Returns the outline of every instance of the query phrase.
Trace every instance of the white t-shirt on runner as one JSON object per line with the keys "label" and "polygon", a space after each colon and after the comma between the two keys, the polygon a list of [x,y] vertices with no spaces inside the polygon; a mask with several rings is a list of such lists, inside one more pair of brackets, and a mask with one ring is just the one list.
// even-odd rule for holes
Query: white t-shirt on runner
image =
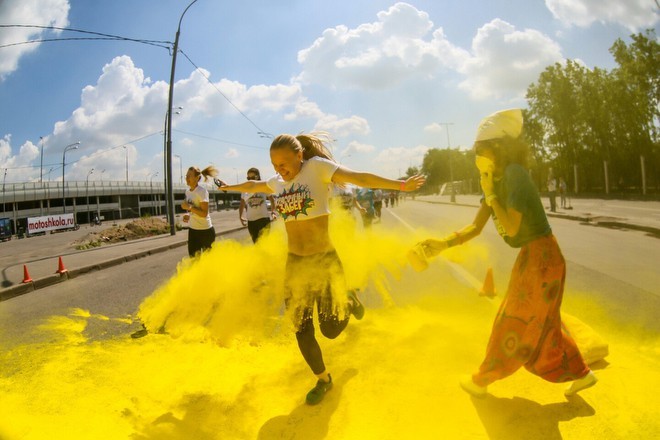
{"label": "white t-shirt on runner", "polygon": [[[185,198],[188,204],[200,209],[202,202],[209,202],[209,194],[206,188],[199,185],[193,190],[187,189],[185,192]],[[203,230],[210,229],[212,226],[210,215],[208,212],[206,218],[190,212],[189,228],[197,230]]]}
{"label": "white t-shirt on runner", "polygon": [[332,177],[339,166],[337,163],[320,157],[313,157],[303,162],[300,172],[290,181],[284,181],[279,174],[270,178],[266,183],[274,192],[276,197],[276,208],[285,222],[306,220],[330,214],[329,205],[329,199],[332,181]]}
{"label": "white t-shirt on runner", "polygon": [[241,198],[244,200],[246,208],[246,219],[249,221],[254,221],[263,218],[267,218],[270,216],[267,204],[268,195],[264,193],[242,193]]}

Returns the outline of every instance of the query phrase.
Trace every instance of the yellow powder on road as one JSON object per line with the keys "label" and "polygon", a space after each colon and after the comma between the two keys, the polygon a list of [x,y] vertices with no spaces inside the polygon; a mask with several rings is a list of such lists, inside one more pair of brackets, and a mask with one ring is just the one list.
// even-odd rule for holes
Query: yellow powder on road
{"label": "yellow powder on road", "polygon": [[[151,330],[165,323],[169,335],[152,334],[133,340],[128,335],[137,328],[122,317],[105,317],[88,310],[73,309],[68,316],[53,316],[38,328],[49,335],[46,342],[16,347],[0,353],[0,440],[57,439],[413,439],[440,438],[513,439],[653,438],[660,430],[657,418],[660,357],[658,334],[642,329],[633,334],[620,331],[613,317],[591,311],[591,324],[610,344],[610,356],[595,369],[601,382],[568,402],[563,395],[564,385],[547,383],[523,370],[489,388],[491,395],[484,400],[472,399],[457,386],[458,376],[475,370],[482,358],[497,304],[479,296],[475,289],[458,280],[447,265],[436,259],[424,273],[415,273],[405,265],[405,252],[421,237],[406,231],[382,231],[377,226],[367,233],[333,226],[333,240],[344,265],[348,285],[360,288],[368,311],[363,321],[351,321],[345,332],[335,340],[318,338],[336,385],[318,407],[304,405],[304,396],[316,381],[298,351],[289,318],[282,314],[282,277],[286,256],[283,232],[277,229],[257,246],[222,240],[199,261],[182,261],[177,274],[142,303],[139,314]],[[471,243],[454,253],[452,260],[488,261],[486,250]],[[88,332],[92,319],[97,330],[110,330],[123,336],[107,339]],[[592,304],[581,299],[571,301],[573,315]],[[495,274],[502,285],[509,274]]]}

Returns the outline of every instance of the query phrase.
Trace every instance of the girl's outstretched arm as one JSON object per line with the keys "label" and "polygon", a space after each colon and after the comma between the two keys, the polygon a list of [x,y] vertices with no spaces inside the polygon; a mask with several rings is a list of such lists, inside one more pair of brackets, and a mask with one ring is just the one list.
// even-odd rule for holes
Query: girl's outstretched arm
{"label": "girl's outstretched arm", "polygon": [[344,167],[340,166],[335,172],[332,178],[333,183],[342,184],[350,183],[363,188],[378,188],[401,191],[413,191],[421,187],[425,182],[425,177],[421,175],[412,176],[404,181],[385,178],[371,173],[354,171]]}
{"label": "girl's outstretched arm", "polygon": [[233,185],[228,185],[223,181],[217,178],[213,181],[219,189],[225,191],[232,191],[252,193],[265,193],[272,194],[273,190],[266,184],[266,181],[260,181],[252,180],[244,182],[239,184]]}
{"label": "girl's outstretched arm", "polygon": [[465,243],[480,234],[487,221],[490,216],[490,208],[484,203],[482,203],[472,223],[469,224],[457,231],[441,239],[428,239],[419,243],[423,249],[426,256],[431,257],[438,255],[441,252],[448,248]]}

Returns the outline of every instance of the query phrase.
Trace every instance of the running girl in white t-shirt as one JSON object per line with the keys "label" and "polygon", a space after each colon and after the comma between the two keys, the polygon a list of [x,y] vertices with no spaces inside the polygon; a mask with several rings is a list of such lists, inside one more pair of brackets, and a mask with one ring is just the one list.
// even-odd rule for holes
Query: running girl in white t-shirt
{"label": "running girl in white t-shirt", "polygon": [[266,181],[250,181],[236,185],[227,185],[221,181],[215,180],[223,190],[257,193],[262,192],[276,195],[276,207],[285,224],[288,242],[288,254],[285,273],[286,304],[294,319],[298,344],[302,355],[318,379],[316,386],[306,395],[307,404],[318,404],[332,385],[332,379],[324,363],[320,347],[315,337],[313,318],[315,306],[318,312],[319,326],[322,334],[331,339],[336,338],[348,324],[350,314],[361,320],[365,310],[353,291],[346,292],[342,265],[331,242],[328,227],[330,188],[332,184],[352,184],[363,187],[408,191],[417,190],[425,181],[424,176],[413,176],[404,181],[392,180],[369,173],[353,171],[334,162],[325,142],[329,139],[326,132],[296,135],[282,134],[274,139],[270,148],[270,158],[275,170],[278,174]]}
{"label": "running girl in white t-shirt", "polygon": [[215,239],[215,231],[213,227],[209,213],[209,192],[204,188],[198,184],[203,175],[205,181],[210,177],[215,177],[218,171],[215,167],[209,166],[202,170],[193,166],[188,169],[186,176],[186,183],[189,187],[185,193],[185,201],[181,203],[181,208],[189,212],[184,215],[184,221],[189,222],[188,248],[189,256],[194,257],[197,253],[211,248],[211,246]]}

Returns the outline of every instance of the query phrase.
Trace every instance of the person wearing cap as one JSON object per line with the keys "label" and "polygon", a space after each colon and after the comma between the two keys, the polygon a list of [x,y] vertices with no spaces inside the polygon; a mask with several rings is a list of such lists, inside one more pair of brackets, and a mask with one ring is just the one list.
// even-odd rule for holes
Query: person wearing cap
{"label": "person wearing cap", "polygon": [[[242,193],[239,208],[239,219],[242,225],[247,227],[253,243],[256,243],[261,235],[269,230],[271,221],[275,218],[275,202],[273,196],[263,193]],[[247,172],[247,180],[261,180],[260,172],[258,168],[252,167]],[[267,201],[271,201],[269,209]]]}
{"label": "person wearing cap", "polygon": [[428,239],[418,244],[426,257],[437,255],[448,247],[459,245],[479,235],[490,217],[498,232],[509,246],[520,249],[512,271],[507,291],[495,319],[483,362],[476,373],[461,380],[460,385],[468,393],[477,397],[486,396],[488,385],[512,374],[523,366],[532,373],[550,382],[573,382],[563,393],[568,397],[595,384],[598,379],[587,366],[574,340],[562,330],[560,311],[563,296],[566,267],[561,251],[549,225],[539,193],[525,167],[530,148],[522,135],[523,116],[520,108],[496,112],[482,120],[478,128],[474,148],[483,196],[480,208],[471,224],[443,239]]}

